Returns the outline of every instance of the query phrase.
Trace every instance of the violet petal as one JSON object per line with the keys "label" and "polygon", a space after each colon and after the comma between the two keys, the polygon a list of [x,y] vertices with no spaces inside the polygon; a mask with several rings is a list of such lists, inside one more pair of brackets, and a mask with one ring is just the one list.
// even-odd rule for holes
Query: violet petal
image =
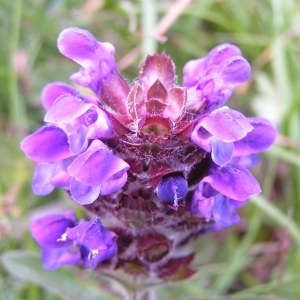
{"label": "violet petal", "polygon": [[41,100],[43,107],[47,110],[51,107],[58,98],[63,97],[68,95],[77,96],[78,94],[77,90],[75,89],[71,86],[62,82],[54,82],[46,85],[43,89],[41,95]]}
{"label": "violet petal", "polygon": [[37,162],[52,162],[64,159],[69,157],[73,155],[70,151],[67,136],[63,130],[58,127],[54,126],[44,126],[37,131],[30,135],[24,138],[21,144],[21,148],[29,158]]}
{"label": "violet petal", "polygon": [[230,109],[226,107],[222,107],[213,111],[199,120],[198,124],[202,126],[215,137],[220,140],[224,142],[232,142],[240,139],[244,137],[247,133],[253,129],[248,120],[245,116],[238,112]]}
{"label": "violet petal", "polygon": [[200,77],[202,77],[206,75],[210,72],[213,67],[221,65],[224,62],[234,56],[240,56],[241,52],[239,48],[234,45],[230,44],[222,44],[212,49],[206,57],[189,61],[184,67],[183,71],[184,75],[183,85],[187,86],[191,86],[196,84]]}
{"label": "violet petal", "polygon": [[51,249],[56,248],[65,247],[71,244],[73,242],[69,240],[63,241],[65,240],[60,240],[62,236],[66,231],[67,227],[74,227],[76,224],[76,218],[73,212],[69,211],[64,214],[55,214],[46,216],[36,220],[32,224],[30,230],[32,235],[39,245],[45,248]]}
{"label": "violet petal", "polygon": [[261,191],[259,184],[253,176],[247,169],[243,167],[238,165],[229,164],[224,167],[218,167],[212,170],[211,174],[203,178],[201,182],[206,182],[210,184],[213,188],[229,198],[236,200],[243,201],[254,195],[258,195]]}
{"label": "violet petal", "polygon": [[263,118],[247,118],[250,122],[251,126],[253,126],[253,130],[248,133],[245,137],[239,140],[234,143],[235,148],[233,156],[243,156],[261,152],[269,148],[274,142],[277,134],[277,130],[274,124],[267,120]]}
{"label": "violet petal", "polygon": [[98,140],[94,140],[90,146],[87,151],[77,157],[69,167],[68,170],[70,175],[75,177],[79,181],[88,185],[93,186],[97,186],[102,184],[106,181],[112,178],[116,175],[122,170],[126,170],[130,167],[125,161],[118,157],[108,150],[104,144]]}
{"label": "violet petal", "polygon": [[211,155],[212,159],[217,165],[222,166],[223,166],[230,162],[234,148],[234,146],[232,142],[227,143],[212,137],[210,140],[210,143],[212,148]]}
{"label": "violet petal", "polygon": [[112,44],[108,43],[99,43],[90,32],[79,28],[72,27],[66,29],[61,32],[58,38],[58,50],[67,57],[75,61],[83,67],[80,72],[71,77],[79,84],[90,87],[94,92],[98,93],[100,89],[102,80],[103,80],[116,69],[116,65],[114,55],[115,50]]}
{"label": "violet petal", "polygon": [[81,255],[79,250],[78,248],[75,252],[76,249],[72,251],[69,247],[62,247],[64,248],[51,249],[43,248],[42,250],[42,254],[43,268],[47,270],[54,270],[66,265],[74,265],[80,263],[81,259]]}
{"label": "violet petal", "polygon": [[98,197],[100,193],[101,187],[102,186],[96,186],[94,187],[90,186],[78,181],[74,178],[72,178],[70,184],[70,193],[73,199],[77,202],[82,205],[85,205],[93,203]]}

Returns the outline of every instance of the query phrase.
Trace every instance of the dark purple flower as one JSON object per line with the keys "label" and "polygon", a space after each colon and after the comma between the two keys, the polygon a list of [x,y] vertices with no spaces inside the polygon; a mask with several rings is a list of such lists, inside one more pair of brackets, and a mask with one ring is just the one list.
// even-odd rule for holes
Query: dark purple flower
{"label": "dark purple flower", "polygon": [[75,214],[71,211],[68,211],[63,214],[48,215],[48,216],[38,219],[31,224],[31,233],[34,238],[41,247],[50,249],[55,248],[65,247],[71,244],[73,242],[66,240],[62,240],[61,237],[65,234],[66,228],[70,227],[71,228],[75,226],[77,222]]}
{"label": "dark purple flower", "polygon": [[163,201],[170,204],[173,204],[175,208],[178,207],[178,202],[184,199],[188,192],[188,186],[187,181],[182,175],[176,174],[170,174],[170,175],[163,177],[159,184],[158,184],[156,192],[158,197],[159,198]]}
{"label": "dark purple flower", "polygon": [[109,231],[103,227],[99,219],[95,219],[88,222],[84,220],[80,221],[79,225],[75,227],[67,229],[66,233],[68,238],[76,242],[81,248],[81,252],[84,266],[90,268],[95,268],[97,264],[105,260],[110,258],[116,254],[117,249],[116,242],[117,236],[113,232]]}
{"label": "dark purple flower", "polygon": [[86,268],[95,268],[101,262],[114,256],[117,251],[117,247],[116,243],[117,237],[115,233],[104,228],[98,218],[90,221],[82,220],[78,223],[73,212],[69,211],[62,214],[50,215],[37,220],[32,224],[31,229],[32,236],[42,248],[42,253],[43,267],[46,269],[55,269],[65,265],[69,265],[82,263]]}

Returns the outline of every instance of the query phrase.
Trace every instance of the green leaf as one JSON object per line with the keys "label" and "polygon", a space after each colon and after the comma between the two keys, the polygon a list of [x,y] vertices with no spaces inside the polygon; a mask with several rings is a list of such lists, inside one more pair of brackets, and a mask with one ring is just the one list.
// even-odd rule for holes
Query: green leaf
{"label": "green leaf", "polygon": [[92,283],[85,278],[83,279],[76,276],[74,268],[65,268],[53,271],[48,271],[41,268],[41,260],[37,254],[24,251],[11,251],[3,254],[1,258],[2,263],[7,270],[14,276],[25,281],[34,283],[48,291],[48,292],[57,296],[64,300],[76,300],[80,299],[91,300],[104,300],[117,299],[106,292],[101,291],[99,287],[94,283]]}

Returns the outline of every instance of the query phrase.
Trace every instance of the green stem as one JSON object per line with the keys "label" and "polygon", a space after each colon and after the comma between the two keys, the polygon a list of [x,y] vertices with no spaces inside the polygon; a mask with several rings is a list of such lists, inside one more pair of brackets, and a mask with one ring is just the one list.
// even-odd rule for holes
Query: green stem
{"label": "green stem", "polygon": [[24,104],[22,104],[20,100],[20,96],[18,92],[18,77],[16,69],[14,65],[14,57],[17,52],[19,45],[20,27],[22,12],[22,0],[16,0],[12,1],[13,5],[12,8],[13,12],[11,24],[11,29],[9,45],[10,57],[9,72],[8,74],[9,78],[8,83],[8,87],[10,102],[10,106],[9,113],[10,121],[14,124],[25,125],[24,110]]}
{"label": "green stem", "polygon": [[142,21],[141,19],[142,31],[142,53],[143,57],[145,57],[149,54],[153,54],[156,50],[157,45],[155,37],[155,29],[157,18],[156,5],[155,0],[140,0],[141,2],[141,15]]}

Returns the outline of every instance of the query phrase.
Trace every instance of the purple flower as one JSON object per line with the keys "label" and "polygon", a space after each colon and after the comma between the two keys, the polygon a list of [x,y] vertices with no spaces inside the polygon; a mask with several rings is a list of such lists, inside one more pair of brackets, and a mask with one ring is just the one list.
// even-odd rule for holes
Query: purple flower
{"label": "purple flower", "polygon": [[248,80],[250,76],[251,68],[248,62],[241,56],[241,52],[239,48],[230,44],[223,44],[213,48],[206,57],[189,61],[185,66],[183,72],[184,74],[183,85],[188,87],[188,101],[187,106],[192,110],[199,112],[203,110],[210,110],[224,104],[230,97],[234,88],[238,85]]}
{"label": "purple flower", "polygon": [[61,187],[67,189],[69,188],[71,177],[67,170],[67,168],[74,159],[73,157],[63,160],[51,163],[39,163],[35,168],[32,185],[33,190],[36,195],[44,196],[51,193],[55,187]]}
{"label": "purple flower", "polygon": [[78,223],[73,212],[69,211],[62,214],[50,215],[37,220],[32,224],[31,229],[32,236],[42,248],[42,253],[43,267],[46,269],[55,269],[64,265],[81,264],[88,268],[95,268],[101,262],[112,257],[116,254],[117,248],[116,243],[117,235],[103,227],[99,219],[97,218],[93,220],[89,221],[82,220]]}
{"label": "purple flower", "polygon": [[109,150],[105,144],[98,140],[94,140],[88,149],[83,153],[76,157],[76,159],[72,162],[68,168],[68,172],[72,177],[70,185],[70,191],[73,198],[82,205],[93,203],[99,195],[106,195],[114,192],[122,187],[127,180],[127,170],[129,169],[129,165],[123,160],[116,156]]}
{"label": "purple flower", "polygon": [[225,107],[214,110],[208,114],[201,117],[200,118],[191,134],[191,138],[195,143],[206,151],[212,153],[212,159],[216,164],[223,166],[230,162],[234,151],[234,142],[239,140],[246,136],[253,128],[247,118],[240,113]]}
{"label": "purple flower", "polygon": [[32,134],[26,137],[21,143],[21,149],[25,152],[28,157],[37,162],[42,163],[47,163],[62,160],[70,157],[73,155],[70,150],[69,147],[67,134],[60,128],[52,125],[46,125]]}
{"label": "purple flower", "polygon": [[101,82],[117,69],[114,57],[115,50],[112,44],[108,43],[101,43],[96,40],[92,34],[85,30],[77,28],[68,28],[61,32],[58,39],[58,50],[67,57],[73,60],[82,66],[82,68],[79,72],[72,75],[71,79],[78,84],[90,88],[97,94],[99,91],[101,86]]}
{"label": "purple flower", "polygon": [[237,46],[225,44],[216,47],[205,57],[190,61],[185,66],[182,87],[177,84],[174,62],[166,53],[149,55],[141,65],[137,78],[131,85],[118,72],[114,56],[115,49],[111,44],[100,42],[88,31],[77,28],[67,28],[58,37],[58,48],[61,53],[81,66],[80,70],[70,77],[73,82],[90,90],[88,94],[93,96],[82,95],[72,86],[59,82],[50,83],[43,89],[41,97],[42,104],[46,110],[44,126],[24,139],[21,144],[21,148],[29,158],[37,162],[33,182],[33,189],[36,195],[48,195],[56,186],[65,189],[74,200],[90,212],[100,217],[105,224],[111,224],[118,236],[118,253],[116,243],[116,234],[103,227],[99,219],[78,222],[70,214],[52,215],[34,223],[32,227],[32,235],[42,247],[42,257],[45,268],[52,269],[69,264],[80,264],[89,268],[94,268],[103,261],[115,256],[114,260],[101,264],[134,275],[138,273],[150,278],[155,274],[162,280],[183,279],[195,273],[189,265],[194,254],[178,257],[182,246],[202,231],[215,230],[232,225],[239,221],[237,209],[246,204],[250,197],[261,192],[260,185],[248,169],[259,162],[257,154],[269,148],[275,140],[277,131],[273,124],[262,118],[247,118],[241,113],[222,105],[229,99],[235,87],[247,81],[250,75],[250,66]]}
{"label": "purple flower", "polygon": [[83,100],[80,98],[72,96],[62,96],[57,99],[47,112],[44,118],[45,122],[54,124],[64,130],[68,137],[68,142],[70,150],[74,155],[82,152],[87,148],[89,139],[105,138],[113,136],[113,130],[109,120],[104,111],[94,104]]}
{"label": "purple flower", "polygon": [[66,235],[68,239],[75,241],[79,246],[80,244],[80,249],[84,266],[88,268],[94,268],[101,262],[115,255],[117,251],[116,241],[117,237],[112,231],[109,231],[103,227],[99,219],[95,219],[90,221],[81,220],[77,226],[73,228],[68,228],[66,231]]}

